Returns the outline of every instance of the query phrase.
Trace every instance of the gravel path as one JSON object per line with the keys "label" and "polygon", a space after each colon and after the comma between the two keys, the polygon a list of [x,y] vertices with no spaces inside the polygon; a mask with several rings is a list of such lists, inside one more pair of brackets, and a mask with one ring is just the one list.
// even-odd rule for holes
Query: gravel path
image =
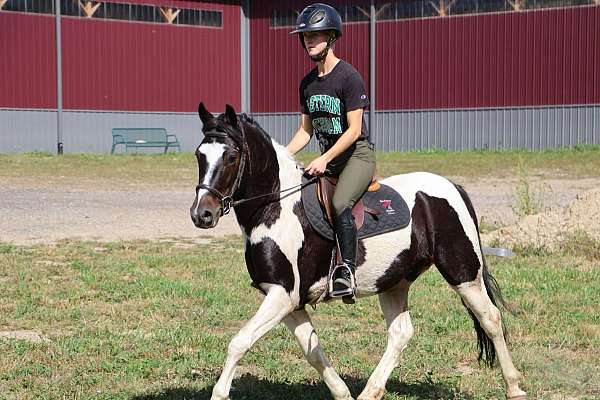
{"label": "gravel path", "polygon": [[139,191],[90,191],[52,189],[2,188],[0,192],[0,242],[7,242],[19,244],[51,243],[63,239],[80,239],[106,241],[171,238],[171,237],[196,239],[208,235],[240,234],[240,230],[232,214],[222,219],[217,227],[209,231],[196,229],[189,218],[189,211],[194,195],[193,191],[161,191],[157,190]]}
{"label": "gravel path", "polygon": [[[189,208],[193,200],[193,190],[143,188],[119,191],[70,189],[66,187],[36,188],[0,179],[0,242],[19,244],[53,243],[62,239],[107,241],[173,238],[195,240],[208,236],[217,236],[241,233],[233,213],[221,219],[218,226],[211,230],[200,230],[194,227],[189,216]],[[471,197],[479,217],[484,219],[486,223],[501,226],[513,224],[518,219],[511,209],[512,194],[517,182],[511,181],[481,181],[469,182],[466,178],[454,177],[453,181],[464,185]],[[578,194],[600,186],[600,178],[571,181],[563,180],[545,181],[547,188],[544,204],[549,207],[564,207],[576,198]]]}

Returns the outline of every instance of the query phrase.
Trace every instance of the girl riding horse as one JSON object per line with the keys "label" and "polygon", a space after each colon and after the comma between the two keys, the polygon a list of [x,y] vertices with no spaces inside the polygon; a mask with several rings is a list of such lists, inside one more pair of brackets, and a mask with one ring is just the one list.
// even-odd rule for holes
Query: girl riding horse
{"label": "girl riding horse", "polygon": [[351,65],[336,57],[331,46],[342,34],[342,19],[332,6],[318,3],[306,7],[298,16],[296,29],[290,34],[298,34],[302,46],[317,66],[300,82],[301,125],[286,148],[293,156],[308,144],[313,134],[317,136],[322,154],[306,167],[306,173],[314,175],[323,174],[326,169],[339,178],[332,201],[334,210],[334,225],[341,261],[333,270],[331,297],[344,297],[345,303],[352,303],[356,285],[355,280],[357,232],[351,209],[370,184],[375,170],[375,158],[374,147],[369,141],[369,134],[363,116],[363,110],[369,103],[362,77]]}

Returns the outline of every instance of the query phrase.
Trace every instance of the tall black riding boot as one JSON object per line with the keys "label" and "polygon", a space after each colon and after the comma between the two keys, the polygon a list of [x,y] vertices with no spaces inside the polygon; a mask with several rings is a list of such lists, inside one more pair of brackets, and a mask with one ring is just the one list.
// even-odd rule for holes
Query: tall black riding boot
{"label": "tall black riding boot", "polygon": [[341,262],[335,267],[332,278],[333,282],[333,289],[331,293],[331,297],[343,297],[344,303],[354,303],[353,299],[356,286],[354,274],[355,273],[357,245],[357,231],[353,216],[350,208],[345,208],[342,213],[335,218],[334,224],[341,258]]}

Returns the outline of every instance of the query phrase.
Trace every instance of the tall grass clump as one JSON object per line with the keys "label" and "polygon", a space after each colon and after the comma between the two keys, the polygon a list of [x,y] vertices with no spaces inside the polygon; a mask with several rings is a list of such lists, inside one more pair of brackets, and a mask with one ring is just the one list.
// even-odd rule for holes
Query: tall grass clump
{"label": "tall grass clump", "polygon": [[521,217],[539,213],[544,208],[544,199],[545,191],[544,184],[533,185],[528,171],[523,159],[519,156],[517,167],[518,182],[514,192],[512,208],[515,213]]}

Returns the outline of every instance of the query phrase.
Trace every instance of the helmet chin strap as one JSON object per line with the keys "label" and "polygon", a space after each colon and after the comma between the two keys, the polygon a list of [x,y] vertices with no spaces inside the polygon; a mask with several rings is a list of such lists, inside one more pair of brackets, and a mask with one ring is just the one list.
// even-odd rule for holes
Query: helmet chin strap
{"label": "helmet chin strap", "polygon": [[311,60],[314,62],[324,62],[329,50],[330,50],[331,46],[335,41],[338,38],[334,35],[330,37],[324,50],[319,53],[318,55],[314,56],[310,56]]}

